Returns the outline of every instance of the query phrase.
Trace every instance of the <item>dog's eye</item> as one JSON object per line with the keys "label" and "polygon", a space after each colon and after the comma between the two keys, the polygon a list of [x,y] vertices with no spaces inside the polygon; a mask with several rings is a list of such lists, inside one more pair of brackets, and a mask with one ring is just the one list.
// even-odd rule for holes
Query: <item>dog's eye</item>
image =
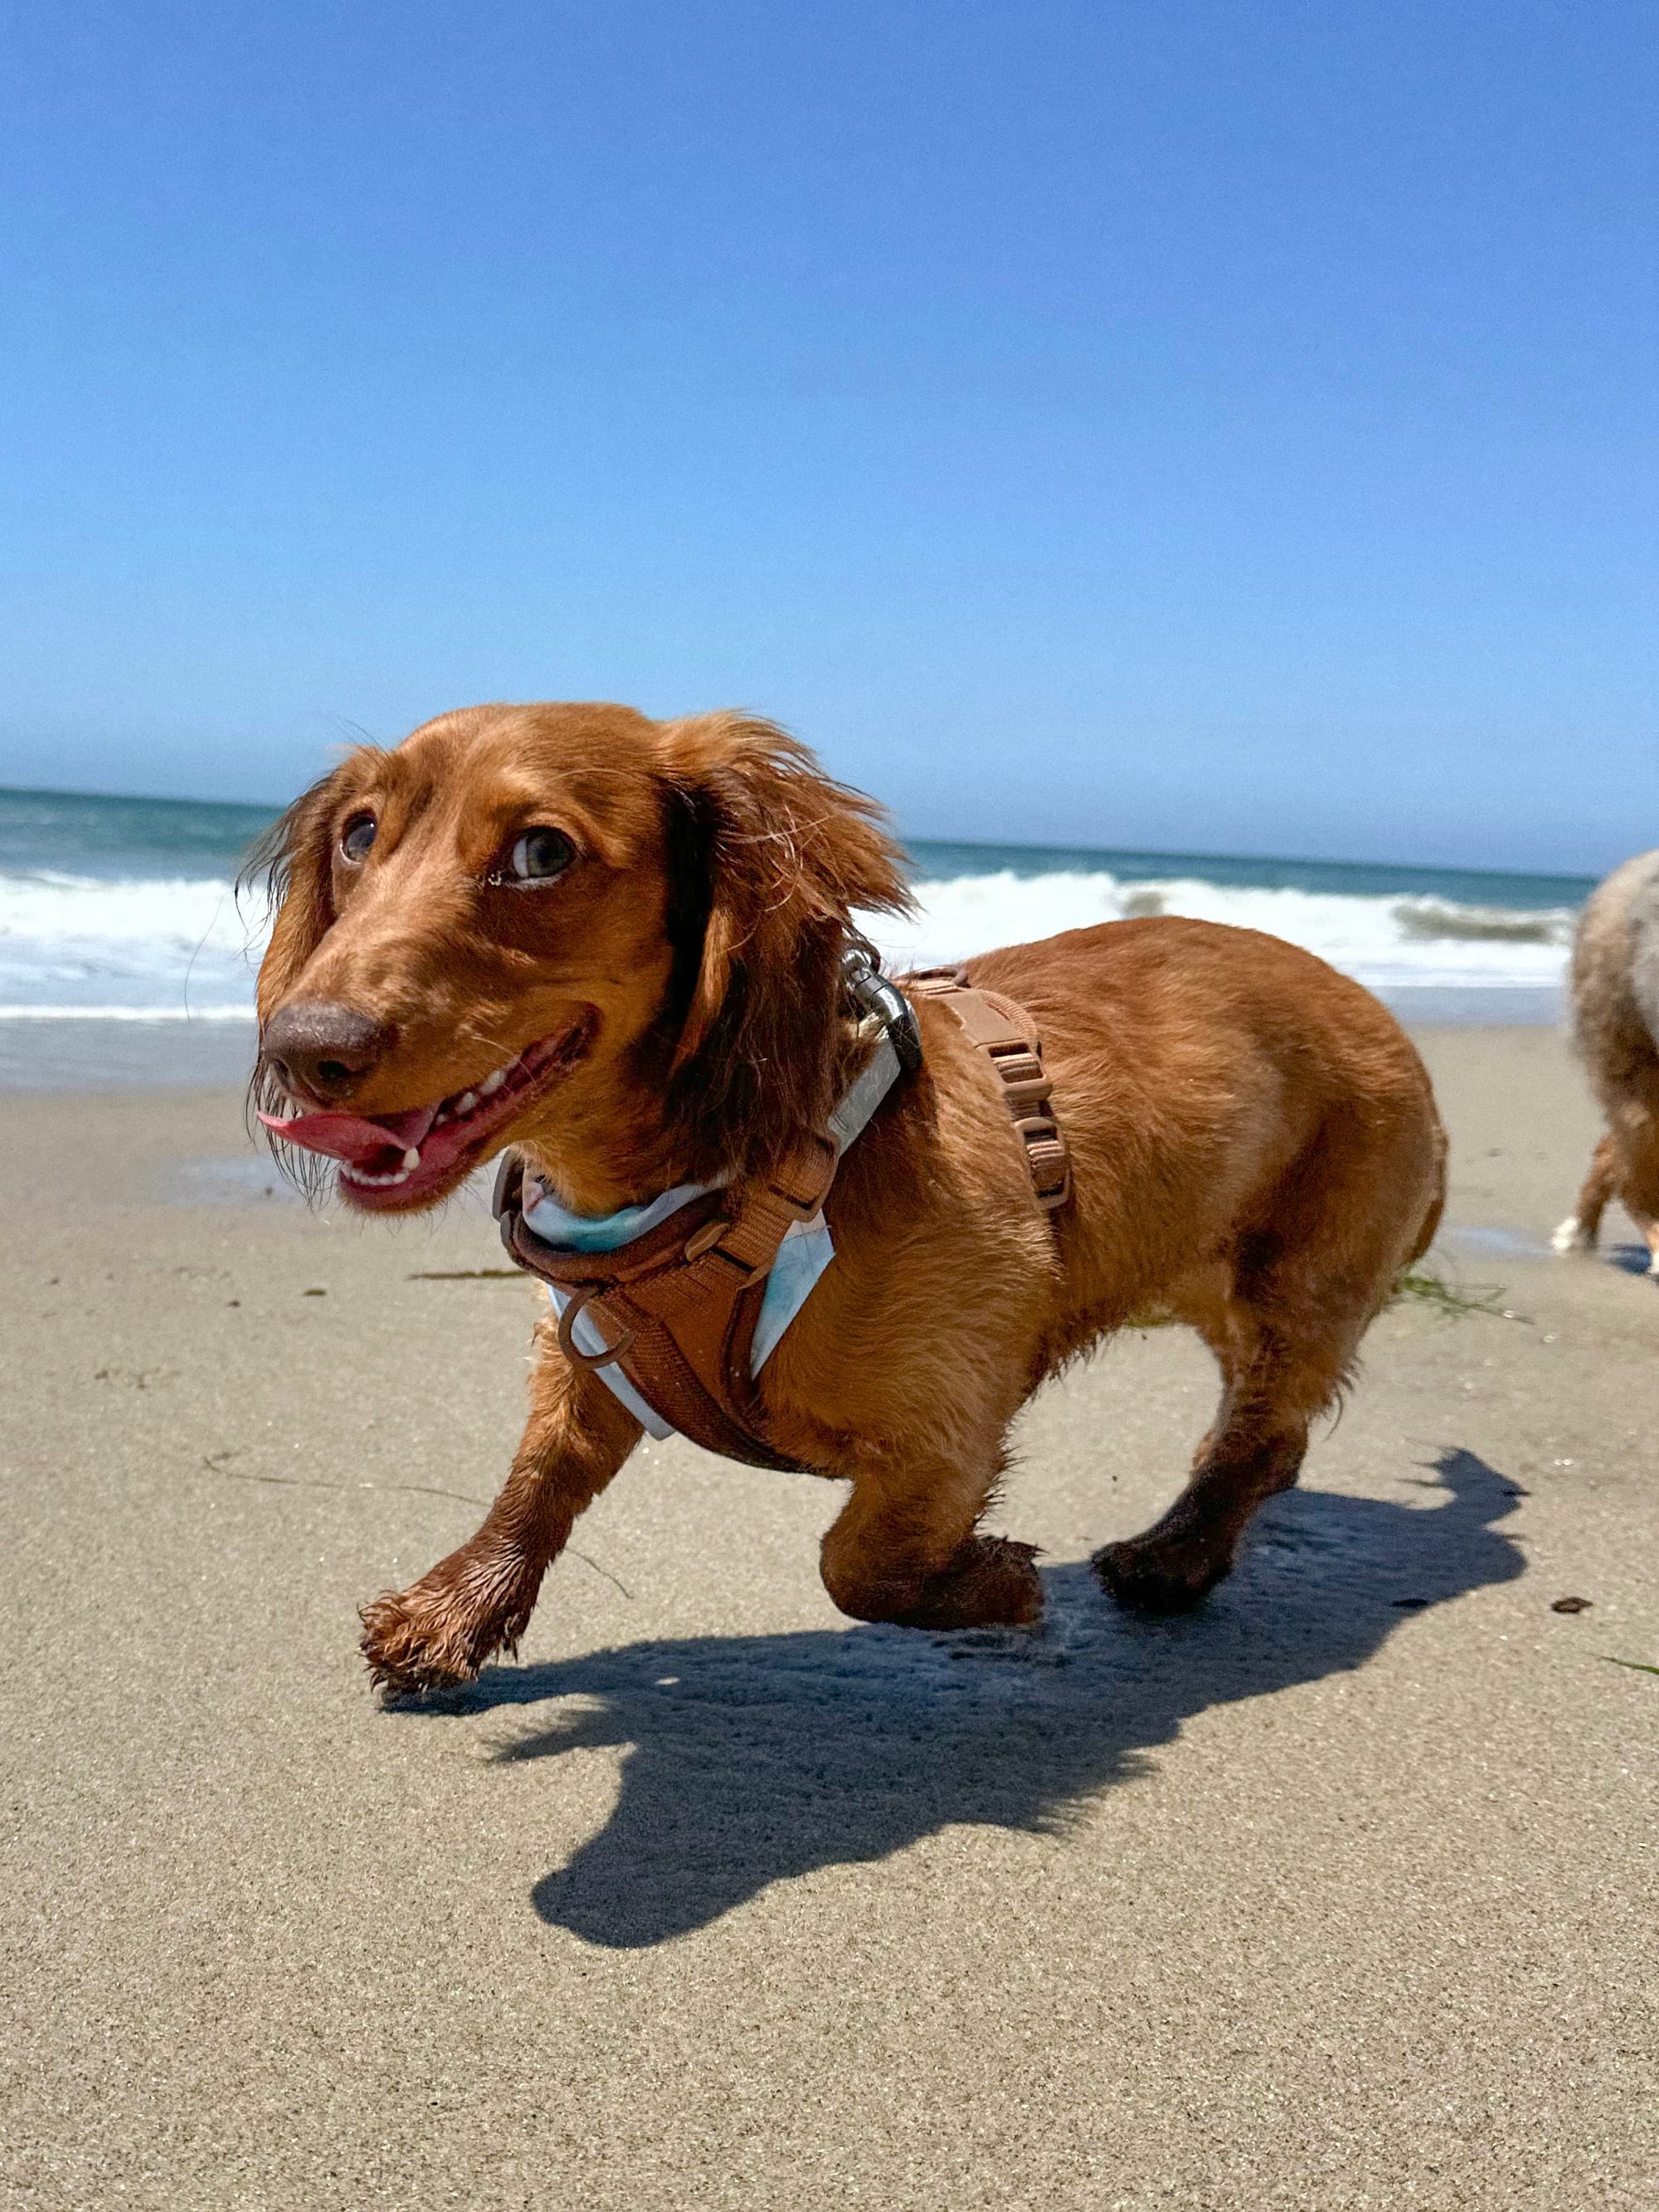
{"label": "dog's eye", "polygon": [[566,870],[575,855],[570,842],[562,832],[548,828],[535,828],[524,832],[513,846],[504,876],[505,879],[521,883],[540,882],[556,878]]}
{"label": "dog's eye", "polygon": [[346,826],[339,842],[342,856],[349,863],[359,864],[365,859],[375,839],[378,823],[372,814],[362,814],[352,818]]}

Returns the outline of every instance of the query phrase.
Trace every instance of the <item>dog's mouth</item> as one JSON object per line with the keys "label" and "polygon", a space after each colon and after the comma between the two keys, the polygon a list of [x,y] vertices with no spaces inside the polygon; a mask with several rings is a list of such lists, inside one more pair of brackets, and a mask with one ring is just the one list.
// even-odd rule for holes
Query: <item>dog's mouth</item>
{"label": "dog's mouth", "polygon": [[491,1141],[529,1101],[568,1073],[580,1056],[587,1035],[585,1023],[537,1042],[473,1085],[425,1106],[382,1116],[362,1116],[342,1111],[321,1110],[283,1117],[261,1111],[258,1118],[276,1139],[337,1160],[342,1195],[364,1212],[411,1210],[429,1203],[457,1186],[479,1161]]}

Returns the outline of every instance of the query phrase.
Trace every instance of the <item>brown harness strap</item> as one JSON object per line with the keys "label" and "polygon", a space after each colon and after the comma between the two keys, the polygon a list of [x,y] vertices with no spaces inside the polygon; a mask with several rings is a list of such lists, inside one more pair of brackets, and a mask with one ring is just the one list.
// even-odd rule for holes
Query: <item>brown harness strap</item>
{"label": "brown harness strap", "polygon": [[[750,1352],[767,1278],[788,1228],[819,1212],[837,1166],[835,1146],[823,1138],[743,1192],[708,1192],[629,1244],[611,1252],[562,1250],[538,1239],[521,1218],[522,1163],[509,1153],[498,1178],[494,1206],[509,1256],[568,1295],[559,1327],[560,1346],[573,1364],[595,1370],[615,1361],[642,1397],[670,1425],[706,1449],[752,1465],[800,1472],[800,1462],[780,1454],[764,1435],[763,1414],[750,1371]],[[578,1316],[586,1310],[611,1349],[598,1355],[582,1351],[572,1334]]]}
{"label": "brown harness strap", "polygon": [[910,994],[938,1000],[954,1015],[972,1043],[984,1054],[1000,1082],[1013,1124],[1024,1146],[1038,1205],[1049,1212],[1061,1206],[1071,1194],[1071,1175],[1068,1149],[1049,1104],[1053,1085],[1043,1066],[1040,1034],[1034,1019],[1022,1006],[1001,994],[970,985],[964,969],[951,967],[927,970],[904,979]]}
{"label": "brown harness strap", "polygon": [[[498,1175],[494,1203],[506,1249],[518,1266],[544,1279],[565,1297],[557,1340],[571,1364],[594,1371],[615,1364],[663,1421],[703,1448],[754,1466],[801,1472],[801,1463],[778,1452],[766,1436],[763,1408],[750,1370],[752,1343],[768,1279],[788,1229],[818,1215],[837,1172],[837,1146],[825,1135],[793,1155],[763,1182],[704,1194],[631,1243],[609,1252],[560,1249],[536,1237],[523,1219],[522,1162],[509,1152]],[[906,980],[906,989],[947,1006],[996,1072],[1024,1147],[1039,1206],[1052,1211],[1070,1194],[1069,1164],[1064,1140],[1047,1106],[1050,1093],[1035,1024],[1012,1000],[968,987],[961,970],[938,970]],[[572,1332],[585,1313],[608,1349],[584,1351]]]}

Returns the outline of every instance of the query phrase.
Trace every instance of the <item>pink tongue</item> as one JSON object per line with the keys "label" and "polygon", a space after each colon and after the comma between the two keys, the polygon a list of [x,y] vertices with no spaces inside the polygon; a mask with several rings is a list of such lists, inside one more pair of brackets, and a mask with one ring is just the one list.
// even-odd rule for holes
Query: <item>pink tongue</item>
{"label": "pink tongue", "polygon": [[436,1115],[436,1107],[426,1107],[378,1119],[368,1119],[342,1113],[319,1112],[283,1118],[260,1112],[258,1119],[282,1140],[365,1168],[392,1146],[400,1152],[419,1146],[429,1131]]}

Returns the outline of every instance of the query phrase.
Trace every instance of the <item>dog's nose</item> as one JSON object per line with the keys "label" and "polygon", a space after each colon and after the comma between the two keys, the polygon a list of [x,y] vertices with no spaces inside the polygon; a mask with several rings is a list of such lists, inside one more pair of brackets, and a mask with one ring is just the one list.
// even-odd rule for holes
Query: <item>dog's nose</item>
{"label": "dog's nose", "polygon": [[329,1106],[345,1101],[386,1051],[391,1034],[385,1025],[345,1006],[324,1002],[302,1002],[282,1006],[265,1027],[262,1042],[262,1060],[289,1094]]}

